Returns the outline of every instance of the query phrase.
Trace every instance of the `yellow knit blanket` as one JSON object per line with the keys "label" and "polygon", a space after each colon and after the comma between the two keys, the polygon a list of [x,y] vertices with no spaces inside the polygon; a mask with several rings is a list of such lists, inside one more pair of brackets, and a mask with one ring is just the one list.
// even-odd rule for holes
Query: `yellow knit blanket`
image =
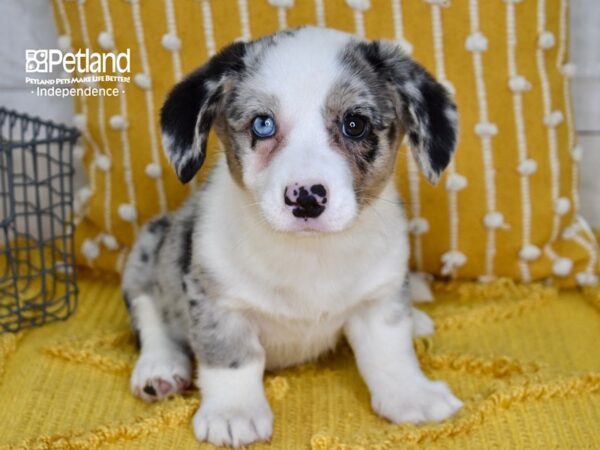
{"label": "yellow knit blanket", "polygon": [[[466,405],[456,417],[441,424],[421,426],[393,425],[378,418],[370,409],[368,393],[356,369],[350,350],[344,344],[333,354],[316,363],[267,375],[265,383],[276,421],[271,445],[261,444],[252,448],[293,449],[393,449],[410,447],[476,449],[499,448],[539,449],[561,448],[600,449],[600,290],[560,292],[541,286],[520,286],[501,280],[491,285],[448,284],[437,286],[438,301],[424,308],[434,317],[438,330],[434,337],[415,341],[424,370],[432,377],[446,380]],[[68,321],[13,335],[0,335],[0,449],[35,448],[81,448],[198,449],[189,421],[199,402],[197,390],[159,404],[146,404],[130,395],[127,379],[136,355],[129,332],[126,314],[116,282],[87,278],[80,281],[79,311]]]}

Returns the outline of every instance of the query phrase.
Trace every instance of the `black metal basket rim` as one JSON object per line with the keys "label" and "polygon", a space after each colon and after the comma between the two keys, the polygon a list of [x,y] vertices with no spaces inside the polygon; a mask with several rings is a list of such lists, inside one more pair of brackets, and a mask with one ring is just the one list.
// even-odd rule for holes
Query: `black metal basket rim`
{"label": "black metal basket rim", "polygon": [[[38,116],[33,116],[18,112],[15,110],[0,106],[0,114],[3,113],[25,120],[36,123],[40,125],[52,127],[67,133],[68,134],[56,138],[44,139],[42,143],[57,142],[64,142],[65,140],[74,141],[79,137],[81,133],[77,128],[68,126],[49,120],[44,119]],[[36,144],[42,142],[35,139],[31,141],[18,143],[3,143],[6,147],[21,146],[25,144]]]}

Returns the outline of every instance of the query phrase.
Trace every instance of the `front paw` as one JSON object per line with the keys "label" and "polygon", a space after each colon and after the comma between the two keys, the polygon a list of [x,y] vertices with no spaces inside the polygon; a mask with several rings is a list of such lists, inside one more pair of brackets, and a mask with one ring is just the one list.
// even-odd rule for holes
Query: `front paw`
{"label": "front paw", "polygon": [[461,401],[453,395],[447,384],[441,381],[432,381],[425,378],[413,384],[407,383],[400,389],[396,387],[389,389],[383,389],[378,393],[372,394],[372,407],[381,416],[395,423],[413,423],[417,424],[430,421],[439,422],[455,414],[463,405]]}
{"label": "front paw", "polygon": [[142,399],[149,402],[160,400],[184,391],[191,385],[191,362],[188,356],[184,353],[178,350],[143,352],[139,358],[132,373],[130,382],[131,390]]}
{"label": "front paw", "polygon": [[256,442],[270,440],[272,434],[273,416],[268,404],[245,407],[221,407],[217,405],[201,406],[194,416],[193,421],[193,427],[196,438],[200,441],[206,441],[218,446],[231,446],[235,448]]}

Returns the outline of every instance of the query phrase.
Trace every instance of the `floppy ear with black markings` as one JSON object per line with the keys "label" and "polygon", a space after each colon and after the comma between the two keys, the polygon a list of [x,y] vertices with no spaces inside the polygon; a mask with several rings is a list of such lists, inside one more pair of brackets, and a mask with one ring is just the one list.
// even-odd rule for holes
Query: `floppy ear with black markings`
{"label": "floppy ear with black markings", "polygon": [[187,183],[193,178],[202,165],[205,159],[208,134],[215,118],[218,115],[224,93],[225,82],[244,71],[245,67],[243,59],[246,52],[246,44],[239,42],[226,47],[213,57],[205,64],[190,74],[173,88],[169,94],[161,110],[161,124],[163,143],[167,155],[174,167],[178,177],[182,183]]}
{"label": "floppy ear with black markings", "polygon": [[389,41],[374,41],[366,46],[364,50],[366,59],[372,64],[377,72],[384,73],[398,96],[398,113],[407,137],[409,146],[420,168],[428,180],[433,184],[437,182],[443,170],[447,167],[456,148],[458,127],[458,115],[455,104],[445,87],[438,82],[420,65],[407,56],[397,43]]}

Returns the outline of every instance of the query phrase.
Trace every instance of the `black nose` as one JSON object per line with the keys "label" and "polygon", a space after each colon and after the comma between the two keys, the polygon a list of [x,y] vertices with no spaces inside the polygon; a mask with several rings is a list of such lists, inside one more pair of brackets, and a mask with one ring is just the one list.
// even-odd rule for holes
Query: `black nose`
{"label": "black nose", "polygon": [[305,186],[295,182],[294,184],[287,186],[284,192],[284,200],[287,206],[293,206],[292,213],[295,217],[307,219],[308,218],[315,218],[321,215],[325,209],[327,201],[327,189],[321,184],[312,184],[308,190]]}

